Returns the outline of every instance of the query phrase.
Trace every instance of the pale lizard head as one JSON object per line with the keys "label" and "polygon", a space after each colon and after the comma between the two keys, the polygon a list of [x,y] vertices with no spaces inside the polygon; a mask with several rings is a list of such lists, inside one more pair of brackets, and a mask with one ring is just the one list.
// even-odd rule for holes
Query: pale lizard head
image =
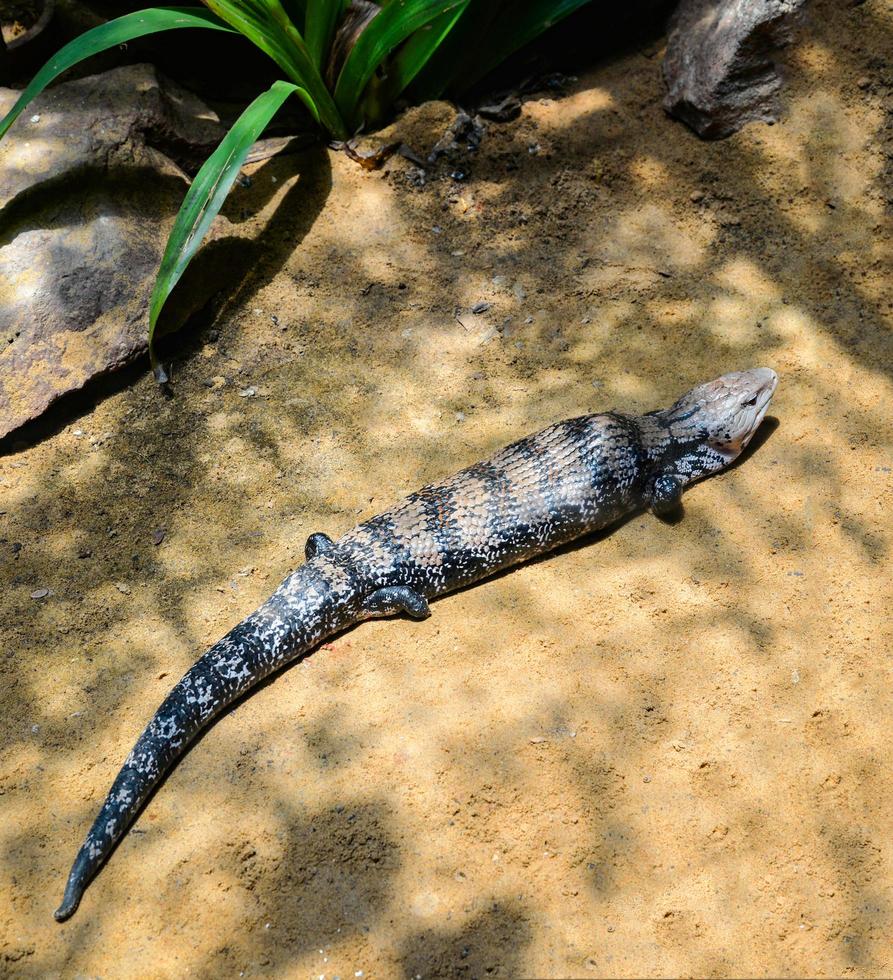
{"label": "pale lizard head", "polygon": [[692,466],[691,478],[695,478],[728,465],[737,458],[747,445],[762,422],[778,383],[778,376],[770,368],[755,368],[745,371],[730,373],[694,388],[680,398],[672,407],[656,414],[680,443],[697,444],[701,450],[699,463]]}

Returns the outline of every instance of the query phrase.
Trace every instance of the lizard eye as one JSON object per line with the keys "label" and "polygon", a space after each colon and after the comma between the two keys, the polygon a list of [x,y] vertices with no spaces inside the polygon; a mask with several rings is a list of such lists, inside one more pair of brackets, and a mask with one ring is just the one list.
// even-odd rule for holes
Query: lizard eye
{"label": "lizard eye", "polygon": [[744,406],[752,407],[756,405],[757,401],[757,397],[755,395],[754,397],[744,402]]}

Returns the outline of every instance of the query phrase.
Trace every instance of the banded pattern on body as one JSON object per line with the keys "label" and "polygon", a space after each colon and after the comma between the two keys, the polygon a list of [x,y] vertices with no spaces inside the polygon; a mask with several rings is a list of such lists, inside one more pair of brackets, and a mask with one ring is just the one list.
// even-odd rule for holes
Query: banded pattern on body
{"label": "banded pattern on body", "polygon": [[307,562],[293,572],[267,601],[203,655],[168,695],[128,756],[74,862],[56,918],[61,922],[75,912],[84,890],[136,816],[150,793],[200,732],[241,695],[271,673],[313,649],[324,638],[366,618],[402,612],[421,617],[429,614],[428,601],[607,525],[647,504],[659,513],[677,506],[684,486],[729,465],[743,450],[762,420],[778,381],[773,371],[761,368],[727,375],[691,390],[669,409],[637,416],[611,412],[562,421],[508,446],[437,485],[426,486],[387,511],[356,526],[334,542],[322,533],[307,539]]}

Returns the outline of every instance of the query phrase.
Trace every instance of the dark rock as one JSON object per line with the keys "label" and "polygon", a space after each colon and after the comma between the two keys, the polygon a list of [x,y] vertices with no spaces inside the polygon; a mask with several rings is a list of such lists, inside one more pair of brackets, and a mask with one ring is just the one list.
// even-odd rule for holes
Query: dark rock
{"label": "dark rock", "polygon": [[[0,393],[0,438],[39,415],[61,396],[82,387],[94,377],[123,366],[146,351],[148,301],[169,230],[189,184],[183,166],[191,170],[222,137],[223,131],[213,112],[185,91],[158,76],[151,66],[135,65],[63,84],[43,94],[26,109],[0,144]],[[0,88],[0,116],[9,109],[19,93]]]}
{"label": "dark rock", "polygon": [[751,121],[776,122],[780,111],[778,92],[783,82],[771,55],[789,41],[796,16],[807,0],[682,0],[671,18],[663,69],[668,91],[663,107],[672,115],[682,120],[703,138],[720,138],[732,134]]}

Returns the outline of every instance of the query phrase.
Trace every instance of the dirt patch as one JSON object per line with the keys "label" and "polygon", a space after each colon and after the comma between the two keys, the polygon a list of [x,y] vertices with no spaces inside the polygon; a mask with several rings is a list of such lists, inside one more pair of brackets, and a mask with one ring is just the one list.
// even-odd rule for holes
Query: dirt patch
{"label": "dirt patch", "polygon": [[[889,975],[893,864],[889,559],[893,478],[890,191],[893,25],[888,5],[871,0],[857,7],[817,2],[809,41],[790,53],[789,115],[778,127],[753,126],[724,143],[704,144],[662,114],[660,71],[652,52],[631,54],[584,76],[565,97],[530,100],[515,123],[491,126],[460,182],[445,168],[423,183],[412,163],[395,157],[382,175],[330,154],[282,157],[260,165],[226,210],[244,237],[228,250],[235,291],[212,326],[174,363],[175,398],[161,398],[148,375],[34,447],[0,459],[2,660],[0,963],[8,975],[569,976]],[[685,519],[674,527],[641,515],[613,533],[436,603],[430,620],[371,622],[339,638],[232,710],[177,767],[64,927],[51,920],[72,858],[120,763],[163,696],[194,658],[267,595],[299,560],[309,532],[337,534],[407,492],[555,419],[611,406],[650,409],[716,373],[756,363],[778,369],[777,426],[743,465],[688,492]]]}

